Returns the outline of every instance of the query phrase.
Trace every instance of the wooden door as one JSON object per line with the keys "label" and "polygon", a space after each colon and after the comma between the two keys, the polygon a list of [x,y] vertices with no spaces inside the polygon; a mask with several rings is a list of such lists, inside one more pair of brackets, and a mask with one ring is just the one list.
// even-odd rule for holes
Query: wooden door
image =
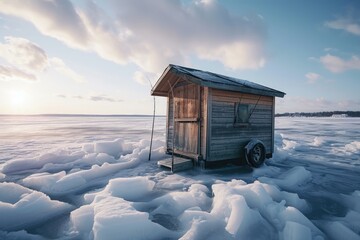
{"label": "wooden door", "polygon": [[174,122],[175,126],[174,131],[174,152],[187,156],[191,157],[195,157],[199,154],[198,150],[199,142],[199,130],[200,108],[200,102],[199,97],[200,95],[199,86],[192,84],[182,84],[174,88]]}

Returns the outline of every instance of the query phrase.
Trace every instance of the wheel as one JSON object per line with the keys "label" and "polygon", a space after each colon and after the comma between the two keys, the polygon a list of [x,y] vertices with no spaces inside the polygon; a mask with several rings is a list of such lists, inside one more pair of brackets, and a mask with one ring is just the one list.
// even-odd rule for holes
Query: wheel
{"label": "wheel", "polygon": [[263,144],[259,143],[257,143],[251,148],[248,154],[248,161],[252,167],[258,168],[259,167],[262,165],[265,159],[265,148]]}

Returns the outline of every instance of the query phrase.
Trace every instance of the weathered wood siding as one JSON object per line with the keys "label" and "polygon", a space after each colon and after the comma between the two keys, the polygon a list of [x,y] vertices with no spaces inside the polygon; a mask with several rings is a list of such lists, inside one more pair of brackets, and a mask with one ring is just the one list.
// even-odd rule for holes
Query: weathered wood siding
{"label": "weathered wood siding", "polygon": [[208,114],[207,103],[208,99],[209,89],[208,87],[201,87],[201,94],[200,115],[201,119],[200,124],[200,152],[202,156],[203,159],[206,159],[207,151],[206,153],[207,139],[207,125],[208,117],[207,119]]}
{"label": "weathered wood siding", "polygon": [[[209,105],[210,112],[207,114],[211,119],[208,127],[210,127],[209,136],[208,154],[207,159],[209,161],[214,161],[230,159],[239,159],[243,154],[243,147],[252,139],[260,139],[265,145],[266,153],[273,153],[273,113],[274,97],[254,95],[220,90],[215,89],[211,89]],[[234,125],[235,115],[235,103],[249,104],[251,115],[248,126],[238,126]]]}
{"label": "weathered wood siding", "polygon": [[168,96],[167,113],[167,123],[166,140],[166,147],[168,151],[172,149],[173,129],[173,99],[170,91]]}
{"label": "weathered wood siding", "polygon": [[[201,96],[200,86],[184,81],[180,81],[173,87],[173,92],[169,92],[167,127],[167,147],[168,151],[172,151],[173,147],[173,139],[174,141],[174,151],[184,155],[195,156],[199,155],[201,147],[199,141],[200,137],[199,120],[201,110],[200,103],[200,94]],[[174,97],[171,95],[174,94]]]}

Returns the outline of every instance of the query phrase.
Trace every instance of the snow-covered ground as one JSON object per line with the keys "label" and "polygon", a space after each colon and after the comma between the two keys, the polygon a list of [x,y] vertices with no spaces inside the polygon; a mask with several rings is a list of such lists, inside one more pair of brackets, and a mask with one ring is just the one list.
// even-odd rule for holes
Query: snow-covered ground
{"label": "snow-covered ground", "polygon": [[228,166],[205,170],[195,169],[174,174],[157,166],[156,162],[167,157],[164,153],[165,117],[157,117],[152,157],[152,161],[147,161],[148,155],[151,117],[83,117],[39,116],[0,116],[0,239],[297,239],[360,239],[360,118],[276,118],[275,154],[263,167],[254,170],[248,167]]}

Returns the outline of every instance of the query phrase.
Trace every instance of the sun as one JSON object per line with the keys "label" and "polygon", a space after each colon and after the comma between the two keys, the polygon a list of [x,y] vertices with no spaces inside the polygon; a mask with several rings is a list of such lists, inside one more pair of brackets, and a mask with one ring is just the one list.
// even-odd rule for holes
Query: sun
{"label": "sun", "polygon": [[20,90],[14,90],[9,92],[9,97],[10,103],[12,107],[17,108],[24,106],[24,105],[26,102],[26,95],[24,91]]}

